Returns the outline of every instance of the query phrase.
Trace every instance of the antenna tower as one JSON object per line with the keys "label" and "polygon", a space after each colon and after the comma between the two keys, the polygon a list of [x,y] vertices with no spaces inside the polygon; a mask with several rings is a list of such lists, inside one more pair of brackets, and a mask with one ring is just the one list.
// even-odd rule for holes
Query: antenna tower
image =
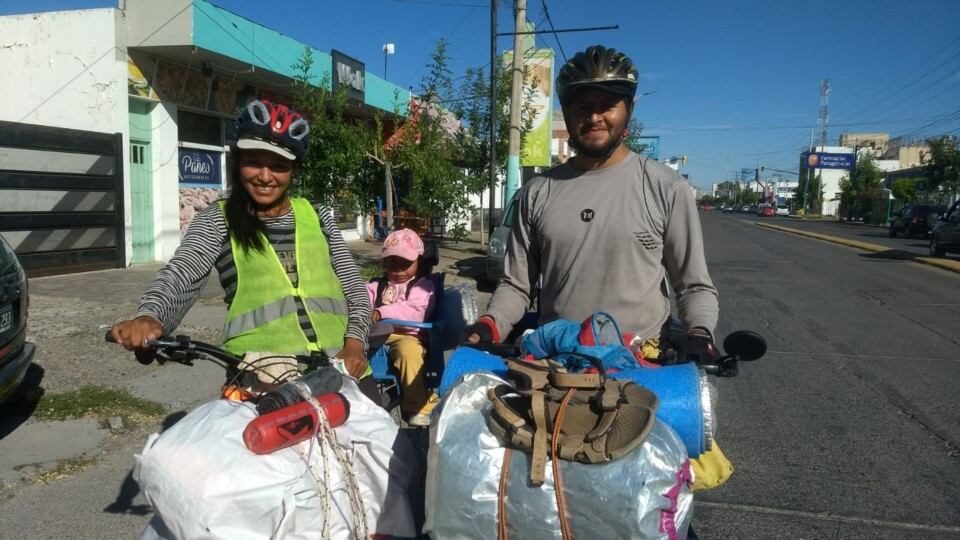
{"label": "antenna tower", "polygon": [[828,105],[830,86],[829,79],[823,79],[820,84],[820,104],[818,125],[820,132],[819,144],[821,147],[821,152],[826,145],[829,120]]}

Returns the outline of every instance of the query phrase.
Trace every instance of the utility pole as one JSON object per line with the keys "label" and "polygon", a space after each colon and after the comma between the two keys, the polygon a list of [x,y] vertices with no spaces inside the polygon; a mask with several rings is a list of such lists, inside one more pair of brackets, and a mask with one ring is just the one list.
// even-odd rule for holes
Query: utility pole
{"label": "utility pole", "polygon": [[[820,87],[820,111],[819,116],[820,138],[820,154],[818,157],[818,170],[816,186],[816,200],[818,200],[818,206],[822,206],[822,198],[820,194],[822,187],[822,155],[825,151],[828,133],[829,118],[828,111],[829,95],[831,87],[828,79],[822,79]],[[822,207],[819,209],[822,214]]]}
{"label": "utility pole", "polygon": [[490,63],[489,145],[489,209],[488,234],[492,236],[495,226],[493,216],[495,205],[495,191],[497,179],[497,161],[496,157],[497,125],[497,79],[496,75],[497,49],[496,45],[497,27],[497,5],[500,0],[491,0]]}
{"label": "utility pole", "polygon": [[522,94],[523,86],[523,71],[524,53],[521,32],[525,27],[526,0],[515,0],[515,30],[513,54],[510,111],[509,150],[507,168],[507,182],[504,205],[509,201],[518,187],[520,175],[521,115],[523,98]]}

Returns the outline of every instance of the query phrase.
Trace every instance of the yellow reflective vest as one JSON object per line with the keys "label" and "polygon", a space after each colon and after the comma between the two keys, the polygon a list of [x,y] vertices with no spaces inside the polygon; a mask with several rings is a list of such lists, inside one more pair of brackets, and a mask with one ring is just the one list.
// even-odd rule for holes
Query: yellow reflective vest
{"label": "yellow reflective vest", "polygon": [[[323,350],[339,350],[343,346],[348,310],[343,290],[331,264],[328,244],[321,228],[318,215],[309,202],[301,198],[290,198],[295,220],[295,253],[299,284],[294,287],[269,240],[261,235],[264,249],[260,251],[246,249],[230,234],[231,249],[237,273],[237,290],[227,314],[223,335],[225,349],[236,354],[267,351],[284,354],[301,354]],[[316,341],[308,340],[300,325],[297,310],[297,298],[306,311],[316,335]]]}

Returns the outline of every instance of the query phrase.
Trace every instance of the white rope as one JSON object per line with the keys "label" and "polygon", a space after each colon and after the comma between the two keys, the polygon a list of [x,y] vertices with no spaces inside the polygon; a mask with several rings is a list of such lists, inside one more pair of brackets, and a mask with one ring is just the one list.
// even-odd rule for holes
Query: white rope
{"label": "white rope", "polygon": [[316,440],[319,444],[323,466],[322,483],[318,477],[310,459],[313,449],[314,439],[311,437],[309,451],[305,453],[299,445],[295,445],[307,464],[311,475],[318,486],[322,484],[321,493],[321,507],[324,517],[322,533],[323,540],[330,540],[329,521],[331,514],[331,508],[329,459],[327,450],[328,446],[340,464],[342,470],[352,514],[352,531],[354,538],[360,540],[368,538],[368,529],[366,521],[366,512],[359,486],[352,464],[338,443],[334,432],[325,413],[316,399],[302,388],[298,387],[304,399],[312,403],[317,413],[318,421]]}

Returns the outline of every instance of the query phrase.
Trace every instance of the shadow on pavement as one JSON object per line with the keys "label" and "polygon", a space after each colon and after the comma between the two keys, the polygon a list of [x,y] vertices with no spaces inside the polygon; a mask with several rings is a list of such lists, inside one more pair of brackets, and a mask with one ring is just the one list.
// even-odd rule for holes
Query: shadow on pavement
{"label": "shadow on pavement", "polygon": [[899,261],[910,261],[926,255],[922,254],[895,249],[891,249],[882,252],[864,253],[859,254],[860,257],[871,259],[896,260]]}
{"label": "shadow on pavement", "polygon": [[[134,504],[134,500],[140,492],[139,486],[133,478],[133,469],[126,476],[120,487],[120,491],[115,500],[105,507],[103,511],[107,513],[116,514],[127,514],[141,516],[152,513],[152,508],[147,504]],[[169,415],[161,422],[161,432],[165,431],[184,417],[187,413],[184,411],[179,411]]]}
{"label": "shadow on pavement", "polygon": [[491,293],[496,287],[496,283],[486,279],[485,263],[487,259],[483,256],[475,256],[456,261],[456,266],[458,270],[457,276],[475,280],[478,291]]}
{"label": "shadow on pavement", "polygon": [[44,368],[36,364],[30,364],[20,385],[7,401],[0,405],[0,440],[14,431],[31,417],[45,391],[41,385],[45,372]]}

